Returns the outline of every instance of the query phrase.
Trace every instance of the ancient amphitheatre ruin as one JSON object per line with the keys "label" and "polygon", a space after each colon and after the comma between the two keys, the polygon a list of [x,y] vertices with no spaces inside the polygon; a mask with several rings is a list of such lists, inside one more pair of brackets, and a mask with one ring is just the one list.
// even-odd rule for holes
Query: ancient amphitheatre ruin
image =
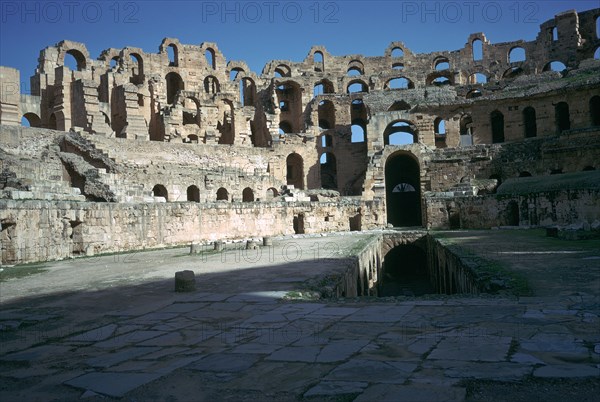
{"label": "ancient amphitheatre ruin", "polygon": [[[80,261],[82,266],[121,260],[113,255],[140,251],[176,253],[191,245],[193,254],[165,263],[160,274],[169,279],[182,267],[195,271],[202,296],[174,294],[169,280],[168,305],[151,304],[164,321],[189,310],[209,311],[211,303],[263,303],[243,293],[243,284],[202,289],[206,277],[229,281],[228,273],[205,273],[198,263],[257,268],[245,253],[268,249],[305,254],[303,258],[273,258],[272,283],[294,283],[267,290],[286,299],[312,299],[305,304],[283,304],[282,308],[309,316],[319,309],[331,309],[315,318],[365,324],[374,320],[356,310],[371,308],[390,313],[390,302],[364,307],[364,298],[393,297],[401,314],[391,313],[380,321],[387,325],[417,309],[420,295],[493,294],[508,298],[478,300],[487,309],[527,308],[511,316],[515,321],[532,317],[549,325],[564,316],[581,319],[535,343],[535,332],[498,336],[487,326],[476,363],[491,362],[503,380],[526,377],[598,377],[600,338],[589,328],[598,326],[599,269],[593,239],[600,238],[600,39],[596,28],[600,10],[566,11],[541,24],[536,40],[490,43],[483,33],[473,33],[460,49],[416,55],[403,42],[392,42],[380,56],[332,55],[322,46],[313,46],[303,61],[272,60],[257,74],[241,61],[227,61],[215,43],[183,44],[174,38],[164,38],[156,54],[138,48],[106,49],[95,60],[83,44],[67,40],[41,50],[29,94],[21,94],[19,70],[0,66],[0,217],[1,265],[12,274],[23,264],[46,263],[69,270],[63,280],[76,273],[79,264],[52,261]],[[326,339],[340,345],[322,365],[325,381],[310,377],[289,394],[310,398],[349,395],[367,400],[405,392],[400,388],[435,383],[433,398],[443,394],[458,401],[465,396],[451,379],[472,377],[447,374],[453,370],[481,373],[448,351],[466,338],[446,338],[435,327],[436,344],[416,367],[391,365],[403,373],[392,391],[352,377],[353,353],[364,354],[369,341]],[[19,297],[33,297],[25,282],[47,272],[0,283],[15,317],[0,320],[7,335],[3,361],[28,361],[22,355],[47,358],[74,344],[89,346],[80,334],[98,335],[89,323],[52,337],[61,345],[39,345],[11,332],[10,322],[27,322]],[[174,381],[170,371],[147,371],[139,361],[119,392],[110,387],[113,366],[97,354],[95,362],[107,377],[78,374],[60,381],[98,396],[121,397],[152,381]],[[503,252],[530,253],[529,245],[536,247],[534,266],[553,266],[545,255],[565,249],[588,260],[572,260],[578,282],[543,289],[544,272],[512,274],[519,264],[504,257]],[[268,361],[299,364],[307,346],[289,346],[301,336],[275,347],[263,347],[252,353],[233,351],[247,370],[256,370]],[[115,348],[157,348],[187,345],[151,342],[167,335],[148,317],[127,341],[112,332],[110,338],[92,339]],[[206,351],[185,363],[201,374],[222,362]],[[544,302],[526,297],[558,295],[563,289],[569,293],[544,310]],[[13,388],[0,389],[10,395],[26,395],[16,379]],[[99,321],[114,332],[132,313],[119,323]],[[362,357],[361,363],[377,372],[376,361]],[[460,365],[437,366],[432,362],[454,360]],[[39,356],[27,349],[56,348]],[[443,372],[434,382],[422,372]],[[229,250],[232,259],[210,260]],[[313,274],[302,270],[315,262],[319,267]],[[65,58],[73,58],[77,69],[67,68]],[[237,373],[241,371],[223,364],[222,372]],[[223,293],[238,295],[221,299],[209,296]],[[211,342],[205,331],[198,343]],[[272,397],[261,390],[256,399]],[[231,321],[250,319],[242,314]],[[409,392],[430,392],[417,387]]]}

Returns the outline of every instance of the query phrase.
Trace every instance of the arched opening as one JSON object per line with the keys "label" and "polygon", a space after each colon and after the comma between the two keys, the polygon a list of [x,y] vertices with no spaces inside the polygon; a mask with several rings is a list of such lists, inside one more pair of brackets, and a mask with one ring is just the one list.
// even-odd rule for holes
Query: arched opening
{"label": "arched opening", "polygon": [[417,246],[412,245],[400,245],[389,251],[384,258],[382,268],[382,277],[380,280],[377,294],[382,297],[397,296],[418,296],[436,293],[435,289],[431,284],[428,273],[427,260],[427,256],[424,250]]}
{"label": "arched opening", "polygon": [[555,121],[556,125],[557,133],[561,133],[562,131],[570,129],[570,118],[569,107],[566,102],[560,102],[555,105]]}
{"label": "arched opening", "polygon": [[483,84],[487,83],[488,79],[486,75],[482,73],[474,73],[469,76],[468,80],[468,84]]}
{"label": "arched opening", "polygon": [[396,227],[401,226],[419,226],[422,224],[420,190],[420,171],[419,164],[411,155],[404,153],[398,153],[389,157],[386,162],[385,169],[387,222]]}
{"label": "arched opening", "polygon": [[452,82],[448,77],[444,76],[438,76],[434,78],[434,76],[430,76],[427,83],[428,85],[441,86],[451,85],[453,83]]}
{"label": "arched opening", "polygon": [[242,193],[242,202],[254,202],[254,193],[252,189],[248,187],[244,189]]}
{"label": "arched opening", "polygon": [[333,140],[331,139],[333,138],[332,136],[328,134],[325,134],[320,137],[321,139],[321,147],[323,148],[332,147]]}
{"label": "arched opening", "polygon": [[278,196],[279,194],[277,190],[278,189],[272,188],[267,189],[266,194],[266,200],[272,200]]}
{"label": "arched opening", "polygon": [[526,56],[525,49],[521,47],[515,47],[511,49],[509,53],[508,58],[509,63],[521,62],[526,61]]}
{"label": "arched opening", "polygon": [[558,30],[556,26],[549,28],[549,39],[552,41],[557,41],[558,39]]}
{"label": "arched opening", "polygon": [[394,58],[399,58],[404,56],[404,52],[402,48],[398,47],[394,47],[391,52],[391,56]]}
{"label": "arched opening", "polygon": [[444,119],[437,117],[434,122],[434,136],[436,148],[446,148],[446,123]]}
{"label": "arched opening", "polygon": [[304,182],[303,161],[302,157],[296,153],[291,153],[286,159],[286,181],[288,185],[292,185],[296,188],[300,189],[304,189]]}
{"label": "arched opening", "polygon": [[474,39],[472,43],[472,51],[473,61],[481,61],[483,58],[483,42],[479,39]]}
{"label": "arched opening", "polygon": [[63,64],[71,70],[74,71],[80,71],[85,70],[86,66],[86,60],[84,55],[80,51],[73,49],[66,51],[64,58]]}
{"label": "arched opening", "polygon": [[533,107],[527,106],[529,107],[524,108],[522,113],[523,117],[523,122],[524,128],[525,138],[529,138],[536,137],[537,135],[536,112]]}
{"label": "arched opening", "polygon": [[220,92],[220,84],[217,78],[213,76],[207,76],[204,80],[204,87],[205,93],[212,94],[216,94]]}
{"label": "arched opening", "polygon": [[491,127],[492,135],[492,143],[501,143],[505,141],[504,134],[504,116],[500,111],[496,110],[490,114]]}
{"label": "arched opening", "polygon": [[289,132],[301,132],[304,126],[304,123],[302,113],[302,90],[297,82],[290,81],[278,84],[276,90],[277,100],[280,106],[280,121],[287,121],[290,126]]}
{"label": "arched opening", "polygon": [[440,57],[434,60],[434,69],[437,71],[449,70],[450,69],[450,65],[448,59],[444,57]]}
{"label": "arched opening", "polygon": [[417,136],[415,132],[414,125],[410,122],[401,120],[396,122],[390,123],[387,127],[384,132],[384,145],[403,145],[415,143],[417,142]]}
{"label": "arched opening", "polygon": [[244,69],[243,69],[239,67],[235,67],[230,70],[229,77],[230,81],[236,81],[241,75],[245,73]]}
{"label": "arched opening", "polygon": [[190,97],[186,97],[184,101],[183,118],[183,125],[195,125],[200,127],[200,109],[199,102],[194,98]]}
{"label": "arched opening", "polygon": [[368,92],[368,88],[367,84],[360,80],[354,80],[356,81],[351,81],[347,87],[347,93],[351,94],[352,93]]}
{"label": "arched opening", "polygon": [[34,113],[30,113],[23,114],[21,121],[22,126],[27,127],[41,127],[41,119]]}
{"label": "arched opening", "polygon": [[112,70],[119,66],[120,57],[119,56],[115,56],[110,60],[109,64],[109,68]]}
{"label": "arched opening", "polygon": [[292,133],[292,128],[289,122],[285,121],[281,121],[279,125],[279,134],[282,135]]}
{"label": "arched opening", "polygon": [[174,44],[169,44],[167,48],[167,52],[168,56],[169,64],[170,67],[177,67],[178,65],[178,49],[176,45]]}
{"label": "arched opening", "polygon": [[229,201],[229,195],[228,191],[224,188],[222,187],[218,189],[216,195],[216,200],[219,201]]}
{"label": "arched opening", "polygon": [[320,158],[321,187],[325,189],[330,189],[337,190],[337,164],[336,159],[333,153],[328,152],[322,154]]}
{"label": "arched opening", "polygon": [[388,80],[384,86],[384,89],[410,89],[414,88],[414,84],[408,79],[404,77],[398,77],[400,78],[395,78]]}
{"label": "arched opening", "polygon": [[256,90],[255,82],[251,79],[246,77],[241,80],[239,86],[240,84],[240,103],[244,106],[253,106],[255,102]]}
{"label": "arched opening", "polygon": [[594,59],[599,60],[600,58],[600,47],[597,47],[595,51],[593,57]]}
{"label": "arched opening", "polygon": [[392,69],[395,70],[403,70],[404,68],[404,64],[400,62],[394,62],[396,63],[392,63]]}
{"label": "arched opening", "polygon": [[321,72],[325,71],[324,66],[324,57],[322,52],[318,51],[315,51],[313,55],[314,71]]}
{"label": "arched opening", "polygon": [[205,52],[205,58],[208,66],[213,69],[216,69],[216,62],[215,51],[211,48],[207,48]]}
{"label": "arched opening", "polygon": [[335,127],[335,110],[334,106],[332,102],[327,100],[328,101],[323,101],[319,102],[318,109],[318,124],[320,129],[324,130],[331,129]]}
{"label": "arched opening", "polygon": [[466,99],[470,99],[480,97],[483,95],[481,91],[477,89],[472,89],[474,90],[470,90],[466,95]]}
{"label": "arched opening", "polygon": [[187,188],[187,201],[194,202],[200,202],[200,192],[198,187],[194,185],[192,185]]}
{"label": "arched opening", "polygon": [[589,102],[589,104],[590,122],[592,126],[600,126],[600,96],[595,95],[591,98]]}
{"label": "arched opening", "polygon": [[274,77],[278,78],[283,77],[290,77],[291,75],[291,71],[290,67],[284,64],[280,64],[275,68],[274,73]]}
{"label": "arched opening", "polygon": [[234,144],[235,140],[235,124],[233,106],[232,102],[228,100],[221,100],[219,103],[219,115],[221,119],[217,123],[217,129],[220,135],[218,142],[218,144],[225,145],[230,145]]}
{"label": "arched opening", "polygon": [[128,56],[130,56],[131,65],[130,70],[133,77],[137,77],[143,75],[143,60],[141,56],[136,53],[132,53]]}
{"label": "arched opening", "polygon": [[517,202],[515,201],[510,201],[507,206],[506,211],[506,222],[508,226],[519,226],[519,207]]}
{"label": "arched opening", "polygon": [[167,93],[167,104],[174,104],[175,97],[180,90],[184,90],[184,83],[181,77],[177,72],[171,72],[166,75]]}
{"label": "arched opening", "polygon": [[355,120],[351,126],[351,143],[361,143],[365,142],[366,138],[366,130],[364,122],[363,122],[359,120]]}
{"label": "arched opening", "polygon": [[168,200],[168,194],[167,189],[162,185],[158,184],[154,186],[152,192],[154,197],[163,197],[167,202]]}
{"label": "arched opening", "polygon": [[359,76],[363,74],[361,70],[357,67],[350,67],[347,71],[347,76],[352,77]]}
{"label": "arched opening", "polygon": [[565,64],[559,61],[551,61],[544,66],[543,71],[552,71],[559,72],[563,73],[566,68]]}

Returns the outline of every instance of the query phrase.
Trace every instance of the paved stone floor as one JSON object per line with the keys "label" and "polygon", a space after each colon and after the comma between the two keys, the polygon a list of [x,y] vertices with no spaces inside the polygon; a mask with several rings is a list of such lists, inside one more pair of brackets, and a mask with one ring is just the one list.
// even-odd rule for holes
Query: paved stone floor
{"label": "paved stone floor", "polygon": [[[0,401],[103,400],[118,398],[135,401],[242,400],[279,401],[289,400],[368,401],[461,401],[467,398],[464,379],[515,381],[534,378],[600,378],[600,292],[570,291],[537,297],[508,298],[494,297],[436,297],[409,299],[352,299],[325,301],[284,301],[283,296],[314,275],[344,267],[346,255],[369,235],[352,236],[341,235],[276,241],[274,258],[222,261],[222,255],[190,256],[185,248],[48,263],[37,274],[0,283]],[[198,291],[179,295],[173,291],[174,271],[193,268],[197,275]],[[313,252],[325,249],[327,259]],[[547,259],[548,270],[557,268]],[[480,242],[496,240],[479,236]]]}

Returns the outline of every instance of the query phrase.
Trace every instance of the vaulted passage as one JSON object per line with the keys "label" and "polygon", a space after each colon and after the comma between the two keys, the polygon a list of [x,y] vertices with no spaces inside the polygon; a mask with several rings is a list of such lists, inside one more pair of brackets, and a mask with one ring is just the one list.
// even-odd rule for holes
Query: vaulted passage
{"label": "vaulted passage", "polygon": [[399,153],[389,157],[386,163],[385,173],[386,189],[387,221],[396,227],[403,226],[420,226],[422,223],[420,193],[420,171],[418,162],[410,155],[405,153]]}
{"label": "vaulted passage", "polygon": [[379,284],[378,295],[383,297],[404,295],[407,296],[417,296],[427,294],[437,293],[431,284],[428,275],[427,260],[427,256],[424,250],[417,246],[413,245],[400,245],[390,251],[384,258],[382,268],[382,277]]}

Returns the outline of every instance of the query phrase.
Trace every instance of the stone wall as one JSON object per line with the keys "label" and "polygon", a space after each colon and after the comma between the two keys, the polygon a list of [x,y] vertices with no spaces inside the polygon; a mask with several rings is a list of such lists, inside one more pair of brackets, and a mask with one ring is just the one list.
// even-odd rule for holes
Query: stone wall
{"label": "stone wall", "polygon": [[[206,204],[190,203],[154,203],[144,204],[32,201],[0,200],[0,214],[2,249],[2,263],[9,264],[61,259],[78,256],[152,248],[187,245],[193,242],[198,243],[254,237],[302,233],[306,234],[350,230],[350,220],[362,215],[360,210],[369,210],[369,206],[360,201],[339,203],[286,203],[282,202],[266,203],[228,203],[222,202]],[[361,225],[373,226],[366,215]]]}

